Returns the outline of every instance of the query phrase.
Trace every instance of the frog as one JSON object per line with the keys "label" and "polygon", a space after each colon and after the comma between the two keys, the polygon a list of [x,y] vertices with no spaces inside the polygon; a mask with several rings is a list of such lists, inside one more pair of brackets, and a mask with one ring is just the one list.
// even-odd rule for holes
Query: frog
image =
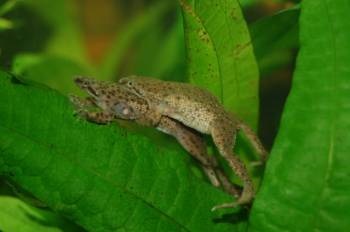
{"label": "frog", "polygon": [[186,126],[194,129],[201,133],[210,135],[220,154],[225,159],[232,170],[243,181],[243,188],[242,192],[236,201],[221,204],[213,207],[213,211],[220,208],[229,208],[248,204],[253,201],[255,194],[254,185],[245,165],[233,151],[233,149],[238,131],[242,131],[258,155],[260,155],[262,163],[266,161],[268,152],[264,147],[257,135],[251,127],[241,119],[234,114],[226,110],[216,97],[207,90],[191,84],[178,82],[166,81],[150,77],[134,76],[128,76],[120,79],[118,83],[147,101],[152,108],[157,112],[158,117],[162,116],[166,116],[176,120],[182,123]]}
{"label": "frog", "polygon": [[[236,197],[236,201],[221,204],[213,207],[212,211],[222,208],[234,207],[251,203],[255,194],[255,190],[252,181],[244,164],[233,151],[236,136],[238,131],[242,131],[248,139],[252,146],[261,157],[262,162],[266,160],[267,152],[257,136],[249,126],[233,114],[225,110],[216,97],[206,90],[187,83],[165,81],[148,77],[131,76],[122,78],[116,83],[101,82],[87,78],[79,77],[75,79],[75,83],[82,89],[88,92],[89,97],[83,100],[72,99],[73,103],[81,108],[82,115],[89,120],[99,123],[108,123],[117,118],[129,120],[133,120],[139,124],[154,127],[161,131],[174,136],[185,149],[201,163],[202,168],[214,186],[222,186],[225,191]],[[206,134],[211,136],[218,150],[234,172],[243,181],[243,190],[232,184],[224,173],[218,167],[216,159],[209,159],[206,150],[206,146],[201,135]],[[89,112],[85,110],[87,106],[95,105],[103,111],[97,112]]]}
{"label": "frog", "polygon": [[208,178],[209,182],[214,186],[221,189],[231,195],[238,197],[241,191],[239,187],[231,182],[226,174],[218,167],[218,162],[214,156],[209,156],[207,152],[206,145],[200,133],[188,127],[177,121],[166,116],[161,116],[159,120],[155,121],[157,112],[151,108],[147,101],[139,97],[125,88],[115,83],[109,83],[84,77],[75,77],[75,84],[89,95],[85,98],[81,98],[74,95],[70,95],[70,100],[75,107],[76,114],[89,121],[100,124],[108,124],[120,119],[125,120],[133,121],[142,126],[154,127],[160,131],[174,137],[179,143],[194,159],[198,161],[204,173]]}

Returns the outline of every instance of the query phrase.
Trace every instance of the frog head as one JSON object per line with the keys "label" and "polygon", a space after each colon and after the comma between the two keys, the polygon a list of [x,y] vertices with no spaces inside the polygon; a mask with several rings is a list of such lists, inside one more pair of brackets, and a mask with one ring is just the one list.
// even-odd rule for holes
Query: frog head
{"label": "frog head", "polygon": [[146,98],[150,97],[150,93],[151,93],[160,86],[162,82],[160,80],[153,78],[137,76],[127,76],[129,77],[124,77],[119,80],[118,84],[122,86],[140,97]]}
{"label": "frog head", "polygon": [[75,84],[81,89],[88,93],[89,96],[96,100],[102,97],[103,97],[105,89],[107,84],[104,82],[95,80],[91,78],[84,77],[78,76],[79,77],[75,77],[74,80]]}
{"label": "frog head", "polygon": [[87,92],[89,96],[88,98],[92,103],[103,111],[114,114],[115,118],[129,120],[133,120],[137,119],[147,112],[149,108],[147,102],[123,86],[119,84],[100,81],[85,77],[76,77],[74,81],[78,87]]}

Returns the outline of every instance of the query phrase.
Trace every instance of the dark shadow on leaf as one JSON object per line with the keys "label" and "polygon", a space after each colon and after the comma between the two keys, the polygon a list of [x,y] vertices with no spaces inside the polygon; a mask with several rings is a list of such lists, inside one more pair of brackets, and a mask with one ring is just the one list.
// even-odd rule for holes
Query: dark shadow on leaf
{"label": "dark shadow on leaf", "polygon": [[9,72],[6,73],[9,74],[11,77],[11,83],[18,85],[18,84],[21,85],[27,85],[27,83],[25,83],[22,79],[15,76],[11,73]]}
{"label": "dark shadow on leaf", "polygon": [[242,209],[236,212],[227,214],[223,214],[220,218],[214,218],[212,221],[215,223],[220,223],[237,224],[247,221],[249,216],[249,209],[245,208],[240,208]]}
{"label": "dark shadow on leaf", "polygon": [[86,230],[79,226],[71,222],[59,215],[52,212],[48,210],[38,209],[43,217],[44,218],[40,218],[27,211],[27,210],[23,208],[22,210],[23,210],[28,218],[33,221],[39,224],[48,228],[59,228],[65,231],[73,231],[82,232],[86,231]]}

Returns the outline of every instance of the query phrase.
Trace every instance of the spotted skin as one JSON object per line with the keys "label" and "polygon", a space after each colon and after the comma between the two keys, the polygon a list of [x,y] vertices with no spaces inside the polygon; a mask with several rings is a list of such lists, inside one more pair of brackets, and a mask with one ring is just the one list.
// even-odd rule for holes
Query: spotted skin
{"label": "spotted skin", "polygon": [[164,81],[152,78],[132,76],[130,77],[125,77],[119,80],[119,84],[143,99],[147,101],[149,105],[162,115],[169,117],[178,121],[189,127],[194,129],[202,133],[211,135],[216,146],[221,154],[228,163],[231,168],[243,182],[243,191],[235,203],[227,203],[214,207],[213,210],[220,208],[231,207],[249,203],[253,200],[255,193],[254,186],[246,168],[243,163],[232,151],[238,130],[242,130],[254,148],[260,156],[262,160],[266,160],[267,153],[257,136],[250,127],[234,116],[226,111],[216,98],[207,91],[189,84]]}
{"label": "spotted skin", "polygon": [[174,136],[177,140],[200,164],[204,172],[212,184],[217,187],[221,187],[226,192],[236,197],[240,194],[240,188],[231,183],[227,176],[221,170],[218,166],[215,158],[207,154],[206,146],[202,138],[200,133],[184,125],[176,120],[160,114],[149,106],[147,101],[146,101],[119,85],[103,82],[98,82],[92,79],[79,77],[75,79],[76,84],[90,95],[84,99],[74,96],[70,96],[70,100],[75,106],[77,114],[81,117],[100,124],[106,124],[117,119],[133,120],[140,125],[155,127],[159,130],[167,134]]}

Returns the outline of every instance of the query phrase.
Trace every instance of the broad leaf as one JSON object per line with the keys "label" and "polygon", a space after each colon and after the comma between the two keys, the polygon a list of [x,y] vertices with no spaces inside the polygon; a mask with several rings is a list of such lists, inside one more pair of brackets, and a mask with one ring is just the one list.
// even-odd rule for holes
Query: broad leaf
{"label": "broad leaf", "polygon": [[349,83],[350,69],[350,26],[348,17],[350,6],[347,0],[333,1],[322,1],[304,0],[301,6],[300,31],[300,43],[301,47],[297,62],[297,66],[293,82],[293,87],[285,108],[278,137],[272,151],[261,190],[255,201],[250,220],[250,231],[350,231],[350,184],[349,180],[350,174],[349,164],[350,160],[349,152],[350,130],[350,87]]}
{"label": "broad leaf", "polygon": [[222,217],[223,212],[210,212],[212,205],[233,200],[232,198],[195,176],[189,169],[190,157],[177,146],[173,147],[166,144],[159,144],[140,135],[129,133],[125,130],[114,125],[103,126],[79,120],[73,116],[73,108],[66,98],[53,91],[30,86],[0,72],[0,172],[10,178],[56,211],[60,212],[90,231],[114,231],[120,229],[131,231],[231,231],[235,228],[244,229],[246,224],[237,218],[235,226],[231,222],[232,218]]}
{"label": "broad leaf", "polygon": [[261,59],[269,54],[276,49],[296,47],[298,46],[298,21],[300,10],[299,5],[292,8],[278,12],[272,16],[265,17],[251,24],[249,27],[254,47],[254,51],[257,59]]}
{"label": "broad leaf", "polygon": [[9,1],[1,2],[0,7],[0,16],[2,16],[6,14],[15,8],[18,2],[17,0],[11,0]]}
{"label": "broad leaf", "polygon": [[172,25],[169,25],[170,28],[165,31],[160,24],[164,20],[160,20],[152,29],[154,30],[146,32],[147,36],[141,36],[138,43],[139,47],[136,62],[134,69],[135,73],[144,75],[145,76],[151,76],[167,80],[186,81],[185,47],[184,41],[182,17],[179,8],[175,21]]}
{"label": "broad leaf", "polygon": [[148,30],[154,23],[158,22],[165,13],[167,13],[170,7],[173,6],[173,3],[168,1],[158,1],[144,12],[136,17],[125,26],[117,35],[112,43],[110,50],[107,54],[99,68],[99,79],[106,80],[114,80],[120,73],[122,66],[122,60],[128,50],[134,41],[144,33],[149,33]]}
{"label": "broad leaf", "polygon": [[12,29],[14,27],[14,23],[11,21],[4,18],[0,18],[0,32],[5,30]]}
{"label": "broad leaf", "polygon": [[[73,13],[75,9],[74,3],[68,0],[50,1],[52,0],[27,0],[22,2],[25,4],[36,12],[49,24],[50,32],[45,32],[51,36],[47,42],[45,52],[49,54],[57,55],[63,57],[68,58],[82,65],[88,64],[84,44],[83,35],[78,23]],[[24,20],[28,20],[26,17]]]}
{"label": "broad leaf", "polygon": [[295,58],[292,48],[298,48],[298,36],[299,28],[298,22],[300,10],[299,5],[279,12],[271,16],[265,17],[249,25],[249,29],[250,31],[255,53],[259,67],[260,72],[262,76],[267,75],[269,72],[274,71],[278,68],[284,65],[290,64]]}
{"label": "broad leaf", "polygon": [[193,0],[181,0],[183,12],[188,62],[188,75],[191,82],[207,89],[217,96],[226,107],[228,109],[235,113],[248,122],[251,126],[255,127],[257,122],[258,102],[258,68],[255,60],[248,30],[239,5],[238,1],[234,0],[197,1]]}
{"label": "broad leaf", "polygon": [[4,69],[11,66],[14,57],[19,54],[24,53],[42,53],[63,57],[72,60],[80,65],[87,65],[88,64],[81,32],[78,27],[77,20],[74,19],[72,1],[66,0],[51,1],[51,0],[10,0],[4,5],[6,13],[5,18],[9,20],[13,23],[13,30],[0,31],[0,44],[1,48],[0,63]]}
{"label": "broad leaf", "polygon": [[92,75],[93,71],[89,70],[85,67],[67,58],[62,57],[58,56],[48,55],[22,54],[16,56],[13,65],[12,70],[16,75],[20,76],[24,76],[26,80],[37,82],[44,84],[65,94],[76,92],[78,90],[73,81],[73,76],[86,75]]}
{"label": "broad leaf", "polygon": [[11,29],[15,26],[14,22],[3,17],[5,15],[9,12],[14,9],[17,3],[17,1],[15,0],[11,1],[8,1],[4,3],[0,2],[0,32],[4,31],[5,30]]}

